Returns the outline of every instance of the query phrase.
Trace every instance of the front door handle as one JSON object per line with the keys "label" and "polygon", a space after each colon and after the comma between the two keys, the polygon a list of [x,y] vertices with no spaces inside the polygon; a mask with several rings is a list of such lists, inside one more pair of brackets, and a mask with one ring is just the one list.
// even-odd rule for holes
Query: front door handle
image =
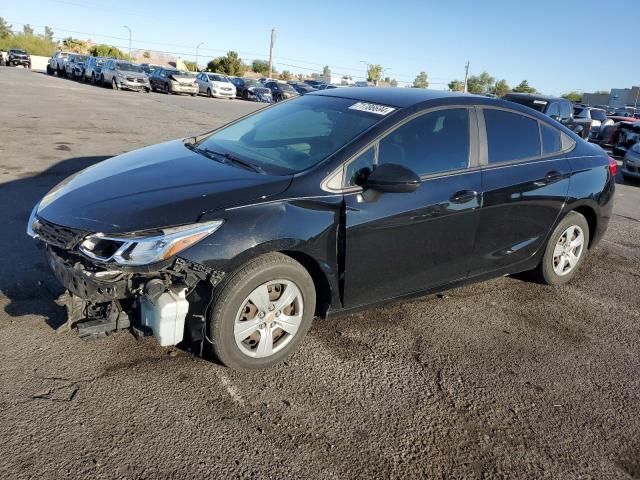
{"label": "front door handle", "polygon": [[472,200],[478,196],[478,192],[471,190],[463,190],[457,192],[450,197],[450,202],[459,204],[466,203]]}
{"label": "front door handle", "polygon": [[539,186],[540,187],[545,186],[560,180],[562,178],[562,174],[560,172],[556,171],[550,171],[545,175],[544,179],[533,182],[535,186]]}

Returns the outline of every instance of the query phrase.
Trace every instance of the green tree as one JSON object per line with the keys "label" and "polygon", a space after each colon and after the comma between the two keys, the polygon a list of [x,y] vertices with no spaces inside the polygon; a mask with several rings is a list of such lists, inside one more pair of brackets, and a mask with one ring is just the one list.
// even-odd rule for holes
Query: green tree
{"label": "green tree", "polygon": [[12,25],[8,24],[4,19],[4,18],[0,17],[0,39],[4,39],[9,38],[12,34]]}
{"label": "green tree", "polygon": [[151,53],[148,51],[144,51],[142,55],[144,59],[150,59],[151,57]]}
{"label": "green tree", "polygon": [[49,41],[52,42],[53,42],[54,33],[52,29],[50,27],[46,26],[44,28],[44,38]]}
{"label": "green tree", "polygon": [[414,80],[413,85],[414,88],[421,88],[426,89],[429,85],[427,72],[421,71],[416,77]]}
{"label": "green tree", "polygon": [[486,72],[482,72],[479,76],[469,76],[467,83],[467,89],[469,93],[480,94],[491,93],[492,87],[495,82],[495,78],[491,76]]}
{"label": "green tree", "polygon": [[25,24],[23,27],[23,34],[29,36],[34,36],[34,31],[32,27],[29,24]]}
{"label": "green tree", "polygon": [[505,95],[511,91],[511,89],[505,79],[502,79],[496,83],[494,88],[494,92],[493,92],[496,96],[501,97]]}
{"label": "green tree", "polygon": [[291,72],[287,70],[283,70],[281,74],[280,75],[280,79],[287,81],[291,80],[293,78]]}
{"label": "green tree", "polygon": [[86,42],[78,39],[75,39],[71,37],[66,37],[68,38],[63,39],[63,46],[65,50],[77,53],[87,53],[88,51]]}
{"label": "green tree", "polygon": [[125,54],[119,49],[117,47],[105,44],[93,45],[89,50],[89,54],[96,57],[107,57],[111,58],[122,59],[127,58],[127,55]]}
{"label": "green tree", "polygon": [[561,97],[569,100],[573,102],[578,103],[582,101],[583,96],[582,92],[574,91],[573,91],[561,95]]}
{"label": "green tree", "polygon": [[252,71],[256,73],[264,74],[268,74],[269,70],[269,65],[267,61],[257,59],[252,61],[251,67]]}
{"label": "green tree", "polygon": [[193,72],[197,72],[198,71],[197,66],[195,61],[191,61],[185,60],[183,62],[187,71]]}
{"label": "green tree", "polygon": [[448,87],[450,91],[459,92],[465,91],[464,90],[464,84],[462,81],[458,80],[454,80],[448,83]]}
{"label": "green tree", "polygon": [[17,48],[22,49],[28,52],[32,55],[45,56],[51,56],[57,47],[53,42],[48,40],[43,36],[24,35],[23,33],[18,33],[20,34],[11,35],[5,38],[0,38],[0,50],[6,51],[12,48]]}
{"label": "green tree", "polygon": [[242,76],[247,69],[247,65],[243,63],[237,52],[233,51],[229,51],[225,56],[211,60],[207,65],[207,70],[233,76]]}
{"label": "green tree", "polygon": [[538,91],[533,87],[529,85],[527,80],[523,80],[520,84],[513,88],[513,92],[520,93],[535,93]]}
{"label": "green tree", "polygon": [[367,71],[367,80],[373,82],[376,86],[381,79],[383,71],[383,67],[378,64],[369,64]]}
{"label": "green tree", "polygon": [[323,68],[322,75],[325,77],[330,77],[331,75],[331,70],[328,65],[325,65]]}

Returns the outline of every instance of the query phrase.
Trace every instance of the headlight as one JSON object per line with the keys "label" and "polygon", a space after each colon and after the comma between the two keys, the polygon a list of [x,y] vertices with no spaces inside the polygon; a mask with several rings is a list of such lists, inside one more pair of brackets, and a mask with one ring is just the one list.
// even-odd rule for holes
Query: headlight
{"label": "headlight", "polygon": [[137,266],[150,264],[166,260],[195,244],[218,229],[223,224],[222,220],[163,229],[160,233],[148,234],[141,233],[118,236],[106,236],[100,233],[87,236],[80,246],[80,251],[90,258],[103,262],[113,261],[121,265]]}

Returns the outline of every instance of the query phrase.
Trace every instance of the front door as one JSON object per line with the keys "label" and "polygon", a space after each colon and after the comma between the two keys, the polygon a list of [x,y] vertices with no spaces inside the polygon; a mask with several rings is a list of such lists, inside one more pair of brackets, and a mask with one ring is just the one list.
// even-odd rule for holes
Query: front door
{"label": "front door", "polygon": [[477,132],[473,110],[465,108],[448,108],[429,111],[405,123],[387,135],[346,166],[345,186],[359,185],[370,171],[383,163],[402,164],[419,174],[424,181],[414,193],[382,193],[369,190],[345,195],[346,211],[344,290],[345,308],[355,307],[439,286],[464,277],[468,274],[478,220],[478,212],[481,201],[481,173],[475,166],[477,158]]}

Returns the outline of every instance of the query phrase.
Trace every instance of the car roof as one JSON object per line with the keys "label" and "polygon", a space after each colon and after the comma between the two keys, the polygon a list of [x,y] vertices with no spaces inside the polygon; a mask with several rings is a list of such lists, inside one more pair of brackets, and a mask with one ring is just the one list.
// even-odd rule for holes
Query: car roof
{"label": "car roof", "polygon": [[337,97],[387,105],[400,108],[404,108],[429,101],[448,98],[456,98],[465,97],[482,98],[474,95],[453,92],[434,90],[411,88],[388,88],[366,87],[346,87],[338,88],[326,89],[309,94],[314,95]]}

